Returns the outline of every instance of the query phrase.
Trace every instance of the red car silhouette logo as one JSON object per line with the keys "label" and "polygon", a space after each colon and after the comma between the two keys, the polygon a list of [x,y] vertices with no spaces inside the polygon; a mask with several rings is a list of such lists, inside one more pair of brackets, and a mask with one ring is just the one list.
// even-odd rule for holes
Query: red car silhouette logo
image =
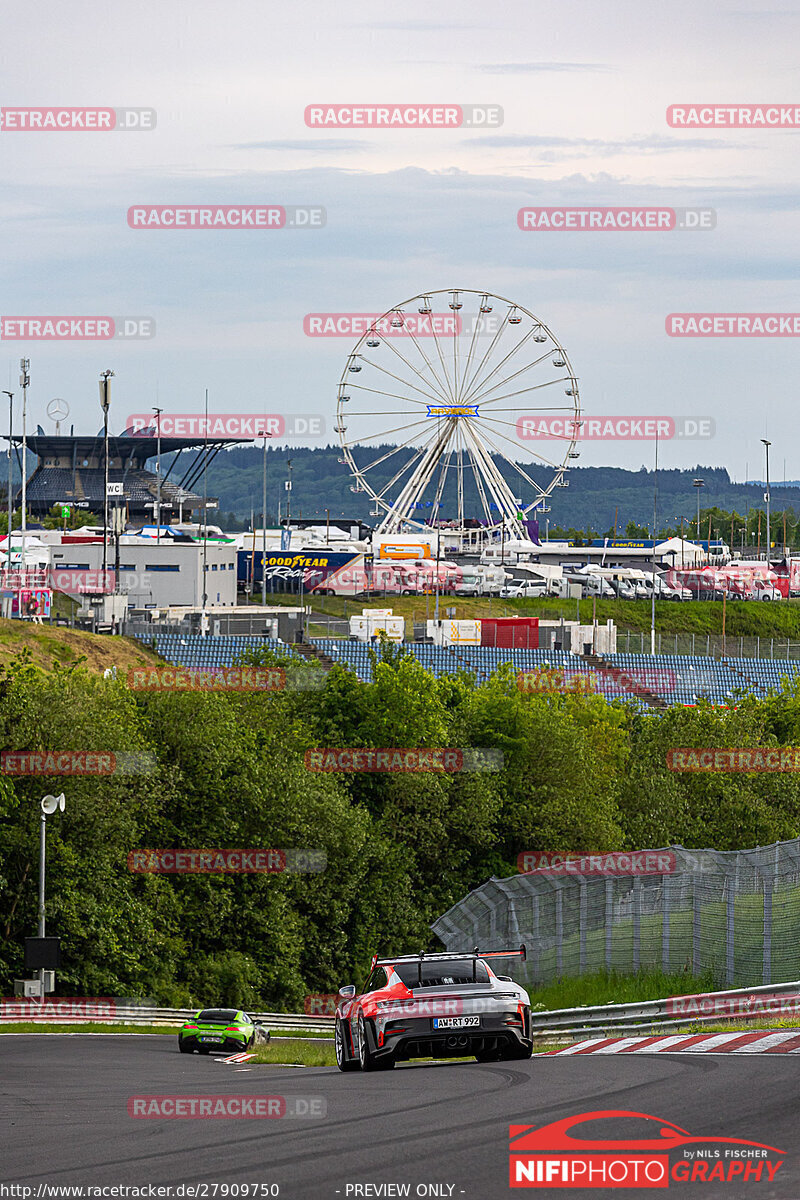
{"label": "red car silhouette logo", "polygon": [[[698,1136],[669,1121],[648,1114],[627,1110],[600,1110],[571,1116],[544,1126],[510,1125],[510,1187],[668,1187],[671,1182],[754,1182],[772,1180],[782,1164],[783,1151],[771,1145],[745,1139],[716,1136]],[[606,1128],[596,1129],[597,1123],[605,1125],[620,1120],[628,1127],[638,1124],[636,1135],[608,1136]],[[772,1156],[780,1156],[781,1161],[772,1161]]]}

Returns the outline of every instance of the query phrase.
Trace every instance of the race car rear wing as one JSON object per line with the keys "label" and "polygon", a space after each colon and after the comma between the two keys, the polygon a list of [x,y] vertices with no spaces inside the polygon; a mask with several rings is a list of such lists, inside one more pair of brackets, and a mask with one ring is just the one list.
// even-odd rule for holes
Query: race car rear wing
{"label": "race car rear wing", "polygon": [[481,951],[476,945],[471,952],[467,951],[460,952],[428,953],[421,952],[414,955],[399,956],[392,958],[379,958],[377,954],[372,957],[371,970],[378,966],[392,966],[402,963],[417,963],[419,967],[419,982],[422,983],[422,964],[430,962],[443,962],[468,959],[473,959],[473,980],[477,982],[477,961],[486,959],[504,957],[518,957],[523,961],[527,960],[526,944],[522,943],[517,950],[503,950]]}

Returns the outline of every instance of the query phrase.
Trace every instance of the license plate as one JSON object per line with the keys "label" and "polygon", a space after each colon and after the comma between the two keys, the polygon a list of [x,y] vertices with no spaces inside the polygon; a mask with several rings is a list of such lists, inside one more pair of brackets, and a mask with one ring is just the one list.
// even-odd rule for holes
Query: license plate
{"label": "license plate", "polygon": [[433,1029],[450,1029],[472,1027],[477,1027],[481,1024],[479,1016],[464,1016],[462,1017],[446,1017],[433,1019]]}
{"label": "license plate", "polygon": [[212,1036],[201,1036],[200,1039],[201,1042],[218,1043],[222,1043],[224,1039],[222,1037]]}

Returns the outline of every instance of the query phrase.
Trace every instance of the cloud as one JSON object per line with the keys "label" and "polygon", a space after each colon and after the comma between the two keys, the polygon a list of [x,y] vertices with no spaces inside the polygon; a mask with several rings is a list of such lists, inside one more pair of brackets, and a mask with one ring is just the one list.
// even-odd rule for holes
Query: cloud
{"label": "cloud", "polygon": [[313,153],[336,152],[353,152],[367,150],[372,144],[365,140],[340,138],[320,139],[308,138],[310,139],[298,139],[272,140],[235,144],[232,148],[242,150],[280,150]]}
{"label": "cloud", "polygon": [[596,63],[553,62],[511,63],[489,64],[477,65],[477,69],[485,73],[498,74],[529,74],[550,72],[561,73],[569,73],[609,72],[613,69],[606,64]]}
{"label": "cloud", "polygon": [[[414,20],[406,21],[388,21],[384,22],[374,21],[351,26],[351,28],[392,31],[419,32],[423,33],[436,32],[446,32],[451,35],[453,31],[453,23],[430,23]],[[466,24],[459,21],[458,27],[459,31],[470,30],[483,30],[495,28],[489,25]]]}
{"label": "cloud", "polygon": [[745,144],[719,138],[677,138],[655,135],[631,138],[618,141],[533,135],[497,135],[484,136],[466,140],[465,144],[473,145],[477,143],[488,148],[511,149],[528,149],[541,151],[541,161],[553,161],[575,158],[613,157],[626,154],[653,155],[679,152],[687,149],[696,150],[710,150],[740,148]]}

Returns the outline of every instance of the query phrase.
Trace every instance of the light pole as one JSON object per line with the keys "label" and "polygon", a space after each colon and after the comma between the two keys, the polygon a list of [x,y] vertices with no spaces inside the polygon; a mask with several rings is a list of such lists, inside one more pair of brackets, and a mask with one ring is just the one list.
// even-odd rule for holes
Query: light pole
{"label": "light pole", "polygon": [[13,425],[13,392],[3,391],[9,397],[9,438],[8,461],[8,498],[7,557],[7,570],[10,578],[12,567],[11,535],[13,520],[12,492],[13,488],[12,447]]}
{"label": "light pole", "polygon": [[272,434],[262,430],[263,446],[262,491],[262,570],[261,597],[262,607],[266,605],[266,513],[267,491],[267,440]]}
{"label": "light pole", "polygon": [[[39,873],[38,918],[38,938],[45,938],[45,871],[46,849],[46,817],[59,809],[63,812],[65,807],[65,796],[63,792],[57,797],[49,794],[41,800]],[[40,998],[44,999],[44,970],[40,969],[39,975],[40,981]]]}
{"label": "light pole", "polygon": [[99,381],[101,405],[104,417],[104,488],[103,511],[104,526],[103,533],[103,581],[102,585],[104,593],[107,589],[108,528],[108,493],[109,483],[108,444],[108,416],[110,404],[110,378],[114,376],[114,371],[107,370],[102,373]]}
{"label": "light pole", "polygon": [[291,504],[292,482],[291,474],[292,460],[287,458],[287,479],[286,483],[287,501],[287,515],[286,519],[287,523],[287,529],[291,529]]}
{"label": "light pole", "polygon": [[656,550],[657,528],[657,493],[658,471],[658,432],[656,432],[655,443],[654,482],[654,490],[653,501],[654,505],[653,516],[652,576],[651,611],[651,656],[655,656],[656,652],[655,601],[656,590],[655,586],[656,574]]}
{"label": "light pole", "polygon": [[762,438],[761,441],[765,448],[766,464],[766,490],[765,494],[766,508],[766,559],[767,565],[769,568],[770,558],[771,543],[770,532],[770,490],[769,467],[769,449],[771,445],[770,441]]}
{"label": "light pole", "polygon": [[704,479],[700,478],[695,478],[693,481],[693,486],[696,490],[697,500],[696,536],[699,549],[700,535],[700,490],[704,485]]}
{"label": "light pole", "polygon": [[160,461],[161,445],[161,440],[160,417],[163,409],[153,405],[153,410],[156,415],[157,439],[157,461],[156,465],[157,479],[156,514],[157,540],[157,544],[160,544],[161,499],[161,465]]}
{"label": "light pole", "polygon": [[22,427],[22,469],[21,492],[21,571],[24,578],[26,551],[26,455],[27,451],[26,434],[27,389],[30,382],[28,371],[30,364],[29,359],[23,357],[20,361],[21,372],[20,377],[20,384],[23,390]]}

